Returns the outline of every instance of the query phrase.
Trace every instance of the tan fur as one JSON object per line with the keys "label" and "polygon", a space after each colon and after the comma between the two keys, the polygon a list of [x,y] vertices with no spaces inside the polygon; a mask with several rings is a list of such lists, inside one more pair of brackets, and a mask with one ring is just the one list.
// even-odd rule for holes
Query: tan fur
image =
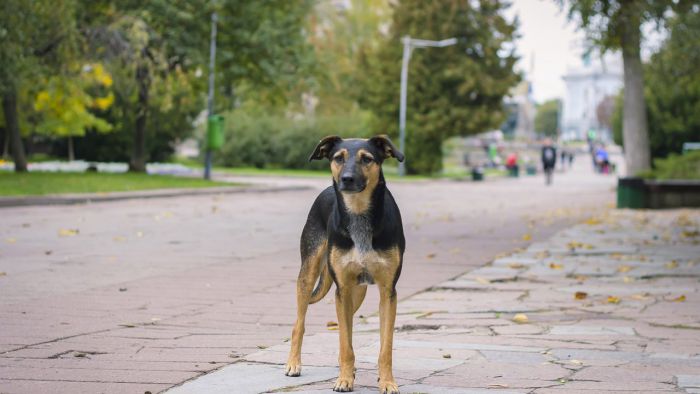
{"label": "tan fur", "polygon": [[301,369],[301,349],[305,327],[305,318],[308,306],[311,302],[311,296],[316,282],[322,269],[322,265],[326,265],[327,247],[327,240],[324,240],[322,244],[317,248],[316,252],[303,263],[297,281],[297,319],[292,333],[290,354],[287,361],[285,374],[292,376],[299,376]]}
{"label": "tan fur", "polygon": [[335,157],[342,155],[344,159],[344,163],[349,158],[347,149],[341,149],[331,158],[330,163],[332,176],[337,185],[339,182],[339,178],[344,164],[340,164],[335,161]]}
{"label": "tan fur", "polygon": [[380,171],[380,165],[375,161],[373,161],[367,165],[362,165],[360,159],[364,155],[374,158],[369,152],[363,149],[359,149],[356,159],[361,168],[364,176],[367,181],[367,185],[363,191],[359,193],[342,193],[343,200],[349,212],[356,214],[361,214],[365,212],[370,208],[371,202],[371,197],[374,190],[378,183]]}

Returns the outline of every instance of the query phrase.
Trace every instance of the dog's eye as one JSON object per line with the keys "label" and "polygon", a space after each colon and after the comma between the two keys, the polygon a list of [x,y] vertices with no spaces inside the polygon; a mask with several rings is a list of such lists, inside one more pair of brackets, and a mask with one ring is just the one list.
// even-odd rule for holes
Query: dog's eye
{"label": "dog's eye", "polygon": [[371,157],[367,156],[362,156],[361,160],[363,164],[369,164],[374,161],[373,160]]}
{"label": "dog's eye", "polygon": [[344,161],[344,157],[341,155],[339,155],[334,157],[334,161],[339,164],[342,164]]}

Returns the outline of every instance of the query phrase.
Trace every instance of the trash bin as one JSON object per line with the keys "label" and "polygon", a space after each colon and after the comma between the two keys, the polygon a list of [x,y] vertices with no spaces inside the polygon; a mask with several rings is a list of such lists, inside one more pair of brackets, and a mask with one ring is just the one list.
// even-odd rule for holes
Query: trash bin
{"label": "trash bin", "polygon": [[208,117],[207,128],[207,134],[206,138],[207,144],[207,149],[214,150],[218,150],[223,146],[224,140],[223,130],[224,122],[224,117],[220,115],[212,115]]}
{"label": "trash bin", "polygon": [[471,173],[473,182],[474,181],[483,181],[484,177],[484,175],[483,170],[479,167],[473,167]]}
{"label": "trash bin", "polygon": [[627,177],[627,178],[618,178],[617,199],[617,208],[631,208],[635,209],[646,208],[647,204],[647,200],[646,185],[644,179],[640,178]]}

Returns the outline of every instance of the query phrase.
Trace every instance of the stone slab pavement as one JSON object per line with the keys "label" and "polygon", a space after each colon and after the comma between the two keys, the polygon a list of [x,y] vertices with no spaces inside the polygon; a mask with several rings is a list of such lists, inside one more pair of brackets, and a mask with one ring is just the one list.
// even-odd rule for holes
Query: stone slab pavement
{"label": "stone slab pavement", "polygon": [[[299,266],[298,238],[310,205],[317,193],[329,184],[329,179],[287,179],[266,178],[258,181],[269,186],[304,186],[303,190],[127,200],[76,205],[0,208],[0,393],[130,393],[159,392],[206,373],[237,362],[245,356],[281,344],[290,334],[295,315],[295,281]],[[478,267],[499,254],[546,239],[559,230],[608,209],[613,202],[615,178],[591,173],[588,161],[581,159],[573,170],[555,174],[554,186],[545,187],[541,176],[478,183],[448,181],[388,182],[401,208],[408,246],[398,291],[400,300]],[[329,334],[325,324],[336,317],[331,296],[310,309],[307,334]],[[378,305],[376,292],[371,290],[359,314],[370,317]],[[335,361],[332,357],[319,367],[334,368]],[[244,183],[258,183],[252,178],[246,178]]]}
{"label": "stone slab pavement", "polygon": [[[394,348],[394,373],[402,393],[632,393],[680,392],[700,393],[700,210],[653,211],[610,211],[562,231],[549,238],[452,279],[444,281],[399,303]],[[330,330],[305,337],[302,358],[303,367],[301,379],[282,375],[290,344],[279,343],[243,357],[238,362],[167,391],[171,394],[292,392],[297,393],[329,392],[336,377],[338,353],[338,331]],[[373,315],[355,318],[354,341],[357,364],[355,393],[376,392],[376,360],[379,352],[378,317]]]}

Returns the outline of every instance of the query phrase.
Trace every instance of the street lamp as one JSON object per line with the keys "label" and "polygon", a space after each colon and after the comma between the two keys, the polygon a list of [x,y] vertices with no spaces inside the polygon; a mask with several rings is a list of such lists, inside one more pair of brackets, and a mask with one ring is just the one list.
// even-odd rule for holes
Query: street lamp
{"label": "street lamp", "polygon": [[[402,37],[403,49],[403,57],[401,75],[400,120],[399,118],[400,136],[400,150],[405,153],[405,134],[406,112],[407,83],[408,73],[408,68],[411,52],[414,48],[437,47],[445,47],[453,45],[457,43],[457,38],[451,38],[438,41],[418,39],[407,36]],[[399,176],[405,176],[405,162],[399,162]]]}

